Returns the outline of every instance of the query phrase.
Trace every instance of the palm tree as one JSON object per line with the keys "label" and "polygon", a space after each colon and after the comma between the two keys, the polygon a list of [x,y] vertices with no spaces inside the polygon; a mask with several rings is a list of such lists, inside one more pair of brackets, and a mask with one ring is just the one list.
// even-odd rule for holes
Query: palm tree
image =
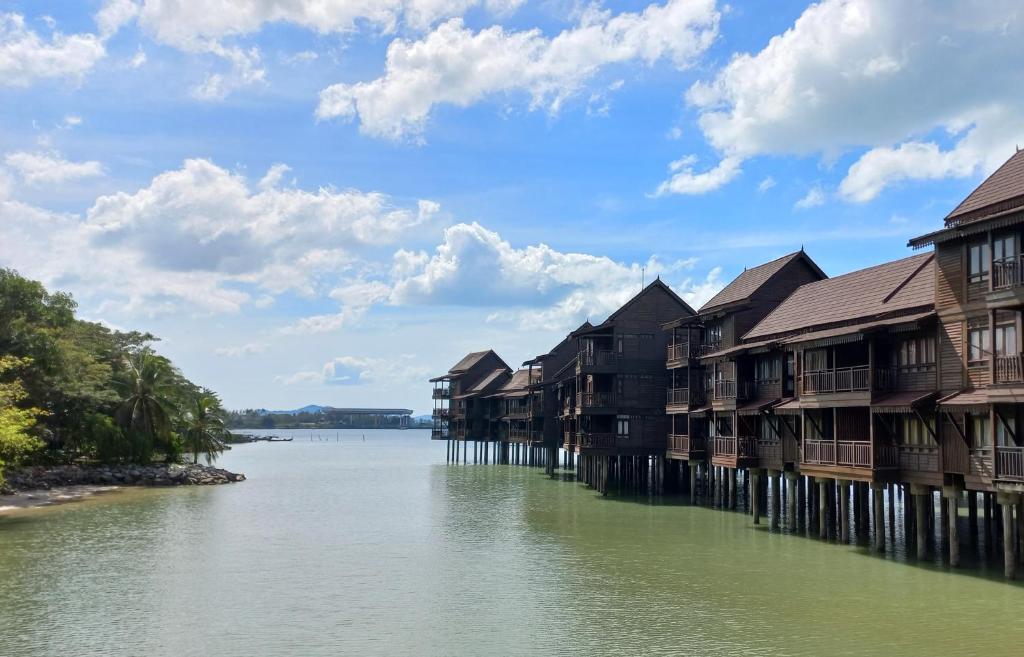
{"label": "palm tree", "polygon": [[169,442],[171,427],[171,414],[175,406],[173,400],[174,391],[173,370],[168,360],[145,350],[124,359],[124,371],[118,379],[118,385],[123,399],[117,411],[116,418],[127,434],[138,442],[135,457],[141,461],[149,461],[154,447],[162,441]]}
{"label": "palm tree", "polygon": [[205,454],[206,464],[211,464],[224,449],[225,441],[229,434],[226,428],[219,400],[216,396],[206,391],[201,395],[195,398],[184,417],[184,434],[186,446],[193,454],[193,463],[198,463],[199,454]]}

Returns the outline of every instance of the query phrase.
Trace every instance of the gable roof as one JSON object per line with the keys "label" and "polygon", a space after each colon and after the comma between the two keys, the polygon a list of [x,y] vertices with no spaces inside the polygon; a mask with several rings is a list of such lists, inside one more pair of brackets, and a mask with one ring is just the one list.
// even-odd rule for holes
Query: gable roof
{"label": "gable roof", "polygon": [[488,354],[494,353],[493,350],[485,350],[487,351],[472,352],[468,354],[449,370],[449,374],[458,374],[463,373],[469,370]]}
{"label": "gable roof", "polygon": [[699,313],[705,313],[725,305],[747,300],[775,275],[791,262],[802,259],[816,272],[823,278],[828,278],[806,253],[802,250],[784,256],[744,271],[700,308]]}
{"label": "gable roof", "polygon": [[468,395],[487,392],[492,389],[498,388],[502,382],[502,376],[510,374],[508,369],[493,369],[470,389],[465,393]]}
{"label": "gable roof", "polygon": [[647,294],[658,288],[667,293],[671,299],[677,303],[685,313],[692,315],[696,314],[696,311],[680,297],[666,284],[659,277],[649,284],[628,301],[610,315],[601,325],[607,324],[622,314],[636,302]]}
{"label": "gable roof", "polygon": [[795,291],[742,338],[750,340],[796,332],[821,326],[839,324],[872,317],[897,314],[934,306],[934,254],[929,252],[859,270],[832,278],[805,284]]}
{"label": "gable roof", "polygon": [[979,220],[996,213],[1024,205],[1024,151],[1016,151],[1011,157],[989,176],[945,218],[946,226],[958,225]]}
{"label": "gable roof", "polygon": [[[530,369],[519,369],[513,373],[509,380],[501,387],[501,391],[507,391],[522,390],[528,388],[530,381]],[[538,371],[534,373],[534,378],[537,378]]]}

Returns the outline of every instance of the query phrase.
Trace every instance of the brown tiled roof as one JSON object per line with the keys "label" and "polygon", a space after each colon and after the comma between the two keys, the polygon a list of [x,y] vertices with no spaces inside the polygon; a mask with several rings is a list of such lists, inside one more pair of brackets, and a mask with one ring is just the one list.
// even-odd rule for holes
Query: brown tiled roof
{"label": "brown tiled roof", "polygon": [[[624,312],[634,303],[654,289],[660,289],[666,292],[670,298],[677,303],[685,314],[691,315],[696,314],[694,310],[666,284],[658,278],[656,278],[622,306],[610,315],[602,324],[595,328],[603,326],[610,323],[614,319]],[[582,328],[573,333],[580,332]]]}
{"label": "brown tiled roof", "polygon": [[501,387],[501,391],[525,390],[529,384],[529,375],[530,373],[528,369],[520,369],[515,371],[508,381]]}
{"label": "brown tiled roof", "polygon": [[485,356],[489,353],[491,353],[491,349],[486,351],[474,352],[468,354],[449,370],[449,374],[455,374],[465,372],[471,368]]}
{"label": "brown tiled roof", "polygon": [[947,226],[956,225],[979,220],[996,213],[1024,205],[1024,151],[1018,151],[986,179],[945,218]]}
{"label": "brown tiled roof", "polygon": [[495,369],[490,372],[467,392],[467,394],[478,394],[487,392],[500,386],[502,382],[502,376],[508,376],[508,369]]}
{"label": "brown tiled roof", "polygon": [[856,271],[832,278],[805,284],[799,288],[743,337],[744,340],[762,339],[768,336],[777,336],[821,326],[834,325],[933,306],[934,302],[934,286],[933,253],[925,253]]}
{"label": "brown tiled roof", "polygon": [[785,266],[792,261],[802,257],[815,269],[820,271],[810,258],[802,251],[798,251],[744,271],[700,308],[698,312],[703,313],[728,304],[746,300]]}

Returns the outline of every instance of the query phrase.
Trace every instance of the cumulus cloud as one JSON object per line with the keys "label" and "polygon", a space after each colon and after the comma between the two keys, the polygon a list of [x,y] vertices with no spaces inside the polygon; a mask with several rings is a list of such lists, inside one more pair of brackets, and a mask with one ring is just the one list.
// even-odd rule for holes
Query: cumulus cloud
{"label": "cumulus cloud", "polygon": [[777,183],[773,177],[769,175],[764,178],[758,185],[758,192],[763,193],[776,186]]}
{"label": "cumulus cloud", "polygon": [[394,139],[421,134],[432,110],[441,103],[465,107],[494,96],[523,94],[529,97],[529,110],[544,109],[556,114],[566,100],[576,95],[605,66],[635,61],[650,64],[665,58],[681,69],[691,65],[712,43],[717,34],[719,16],[713,0],[668,0],[664,5],[652,4],[639,13],[613,13],[591,7],[583,12],[578,25],[550,38],[537,29],[515,32],[496,26],[474,32],[457,17],[446,21],[419,40],[396,39],[389,45],[384,75],[376,80],[351,84],[335,84],[322,90],[316,116],[320,119],[359,119],[361,129],[365,134]]}
{"label": "cumulus cloud", "polygon": [[657,195],[674,194],[699,195],[716,190],[733,179],[741,173],[741,159],[729,157],[724,158],[714,167],[704,172],[694,172],[693,167],[697,160],[695,156],[691,155],[671,163],[669,168],[673,173],[670,179],[662,183],[657,190]]}
{"label": "cumulus cloud", "polygon": [[[492,231],[474,223],[450,226],[434,253],[399,251],[392,272],[397,272],[389,301],[395,304],[427,304],[490,307],[503,306],[512,308],[491,313],[489,321],[508,321],[525,328],[568,328],[587,318],[602,318],[639,292],[643,268],[649,280],[657,275],[675,276],[692,268],[696,262],[689,260],[667,263],[652,258],[645,263],[624,264],[605,257],[579,253],[562,253],[542,244],[516,248]],[[700,294],[699,287],[687,277],[676,292]]]}
{"label": "cumulus cloud", "polygon": [[318,370],[301,370],[290,375],[277,377],[278,382],[287,385],[309,383],[323,385],[405,385],[423,380],[429,375],[428,369],[416,363],[420,360],[411,355],[403,354],[395,357],[378,358],[342,356],[331,359]]}
{"label": "cumulus cloud", "polygon": [[[370,281],[355,281],[350,288],[342,288],[338,277],[355,267],[372,272],[374,257],[389,257],[397,243],[429,239],[440,212],[436,203],[424,201],[408,206],[397,206],[384,194],[327,188],[311,191],[275,187],[273,171],[263,187],[254,189],[244,177],[203,159],[187,160],[181,168],[158,175],[144,188],[99,197],[83,216],[51,212],[9,200],[0,203],[0,261],[51,283],[55,281],[87,289],[106,300],[107,308],[127,313],[198,312],[237,312],[248,304],[266,305],[268,298],[289,291],[308,296],[325,295],[336,289],[336,299],[352,306],[350,314],[380,298],[379,289]],[[387,265],[381,265],[381,274],[387,276]]]}
{"label": "cumulus cloud", "polygon": [[[848,200],[867,201],[893,180],[971,175],[976,169],[991,170],[1012,153],[1012,145],[1024,136],[1024,48],[1024,16],[1015,0],[953,1],[826,0],[808,7],[789,29],[774,38],[758,53],[736,55],[713,79],[693,84],[685,98],[699,113],[699,125],[709,143],[726,159],[743,160],[765,154],[819,155],[830,160],[850,150],[869,149],[853,169],[841,195]],[[957,140],[949,152],[919,138],[937,130]]]}
{"label": "cumulus cloud", "polygon": [[801,210],[821,206],[827,201],[827,195],[823,189],[819,186],[814,186],[799,200],[794,205],[795,209]]}
{"label": "cumulus cloud", "polygon": [[[53,184],[60,183],[75,179],[99,176],[103,174],[103,166],[97,161],[72,162],[65,159],[57,152],[14,152],[6,155],[4,160],[7,167],[18,175],[27,185]],[[76,117],[66,117],[67,125],[76,125],[81,121]]]}
{"label": "cumulus cloud", "polygon": [[50,26],[52,33],[47,38],[26,26],[24,16],[14,13],[0,13],[0,86],[26,86],[40,79],[63,78],[78,81],[100,60],[107,55],[103,40],[96,35],[87,33],[66,35]]}

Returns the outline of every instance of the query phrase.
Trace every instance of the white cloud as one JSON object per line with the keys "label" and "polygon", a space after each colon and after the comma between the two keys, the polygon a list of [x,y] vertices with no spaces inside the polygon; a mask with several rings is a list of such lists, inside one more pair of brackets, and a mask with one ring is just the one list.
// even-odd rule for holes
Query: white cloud
{"label": "white cloud", "polygon": [[[490,321],[513,322],[521,328],[568,328],[588,318],[602,318],[639,292],[643,267],[649,282],[656,275],[675,276],[696,264],[691,260],[667,263],[652,258],[645,263],[623,264],[606,257],[577,253],[562,253],[542,244],[516,249],[494,232],[474,223],[454,225],[445,231],[444,239],[432,255],[402,251],[395,255],[395,278],[390,300],[392,304],[427,304],[486,307],[505,307],[490,314]],[[697,287],[688,277],[680,288],[682,294],[695,291]]]}
{"label": "white cloud", "polygon": [[227,47],[215,42],[207,45],[202,51],[218,56],[230,64],[228,72],[209,73],[202,83],[193,88],[192,93],[195,98],[205,101],[220,101],[232,92],[244,87],[265,82],[266,70],[260,67],[261,56],[258,48],[252,47],[247,50],[240,47]]}
{"label": "white cloud", "polygon": [[[337,277],[356,267],[370,275],[375,269],[387,277],[388,261],[396,245],[432,239],[440,215],[437,204],[424,200],[409,207],[397,206],[384,194],[351,190],[252,189],[245,178],[205,160],[187,160],[180,169],[161,173],[142,189],[99,197],[83,217],[50,212],[11,201],[0,201],[0,261],[52,285],[55,280],[103,299],[108,310],[131,314],[237,312],[249,304],[265,306],[286,290],[314,298],[342,287]],[[381,297],[375,284],[366,280],[337,293],[347,317],[354,317]]]}
{"label": "white cloud", "polygon": [[696,162],[696,157],[691,155],[671,163],[669,168],[673,173],[670,179],[662,183],[657,190],[656,195],[675,194],[698,195],[718,189],[729,182],[741,173],[740,159],[730,157],[724,158],[713,168],[703,172],[694,172],[693,166]]}
{"label": "white cloud", "polygon": [[147,61],[147,56],[145,52],[140,46],[129,62],[129,67],[133,69],[137,69],[143,66]]}
{"label": "white cloud", "polygon": [[66,78],[77,82],[100,60],[106,55],[103,40],[95,35],[86,33],[66,35],[54,29],[48,40],[26,26],[24,16],[13,13],[1,13],[0,18],[0,86],[26,86],[41,79]]}
{"label": "white cloud", "polygon": [[764,178],[759,184],[757,189],[759,193],[763,193],[776,186],[777,183],[773,177],[769,175]]}
{"label": "white cloud", "polygon": [[[97,161],[73,162],[66,160],[57,152],[42,153],[14,152],[6,155],[4,160],[7,167],[18,174],[27,185],[54,184],[76,179],[103,175],[103,166]],[[78,123],[68,123],[73,126]]]}
{"label": "white cloud", "polygon": [[[808,7],[789,30],[775,37],[758,53],[737,55],[711,80],[692,85],[686,100],[700,112],[699,124],[707,140],[725,158],[743,159],[768,154],[819,155],[831,161],[847,150],[867,148],[870,152],[847,185],[843,198],[868,201],[891,180],[971,175],[978,167],[989,171],[1010,155],[1013,143],[1024,138],[1024,41],[1024,16],[1017,0],[953,1],[826,0]],[[950,152],[928,146],[919,136],[942,130],[959,140]]]}
{"label": "white cloud", "polygon": [[679,68],[687,67],[710,46],[717,34],[719,17],[713,0],[669,0],[663,5],[652,4],[639,13],[614,14],[591,7],[582,13],[579,24],[549,39],[537,29],[510,33],[498,25],[473,33],[458,17],[445,22],[418,41],[398,39],[389,44],[384,76],[369,82],[331,85],[321,92],[317,115],[318,119],[359,119],[361,131],[374,136],[396,139],[421,133],[433,109],[440,103],[466,107],[490,97],[520,93],[529,96],[529,108],[557,113],[564,102],[578,93],[605,66],[635,61],[650,64],[666,58]]}
{"label": "white cloud", "polygon": [[827,196],[823,189],[819,186],[814,186],[799,200],[794,205],[795,209],[808,209],[822,205],[827,201]]}
{"label": "white cloud", "polygon": [[405,385],[422,382],[429,374],[429,370],[419,364],[420,360],[411,355],[403,354],[394,357],[380,358],[341,356],[334,358],[327,362],[318,370],[302,370],[287,376],[277,376],[278,382],[287,385],[309,383],[323,385],[375,385],[386,386]]}
{"label": "white cloud", "polygon": [[220,347],[214,350],[215,355],[226,357],[239,357],[253,355],[263,353],[268,346],[264,343],[253,342],[240,345]]}

